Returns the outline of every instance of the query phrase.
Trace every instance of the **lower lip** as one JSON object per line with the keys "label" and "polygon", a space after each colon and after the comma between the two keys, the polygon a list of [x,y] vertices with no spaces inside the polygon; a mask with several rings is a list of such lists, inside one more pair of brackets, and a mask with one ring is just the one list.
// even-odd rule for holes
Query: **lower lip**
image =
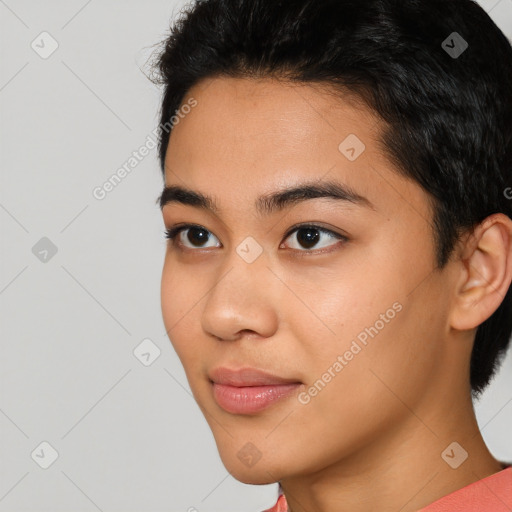
{"label": "lower lip", "polygon": [[257,413],[286,398],[292,395],[302,384],[296,383],[280,385],[271,385],[244,387],[238,387],[227,385],[213,383],[213,395],[215,400],[219,406],[228,412],[236,414],[246,414]]}

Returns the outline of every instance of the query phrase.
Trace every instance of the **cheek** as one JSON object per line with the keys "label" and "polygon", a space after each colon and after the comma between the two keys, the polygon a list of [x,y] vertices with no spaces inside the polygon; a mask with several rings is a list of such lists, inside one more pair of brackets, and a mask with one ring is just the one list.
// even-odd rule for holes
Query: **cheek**
{"label": "cheek", "polygon": [[[346,305],[351,308],[361,307],[365,313],[345,322],[341,334],[334,343],[324,347],[322,358],[316,358],[321,364],[315,364],[309,385],[319,387],[315,383],[320,379],[318,396],[312,399],[320,417],[330,417],[333,425],[346,427],[348,431],[359,428],[363,430],[370,420],[382,426],[407,413],[408,409],[402,404],[408,404],[411,408],[421,400],[436,374],[442,348],[443,325],[442,312],[426,314],[424,307],[443,308],[434,303],[432,289],[427,288],[408,297],[406,293],[391,293],[376,289],[371,308],[364,308],[365,301],[354,299]],[[333,379],[329,374],[329,370],[336,375]],[[331,381],[324,386],[326,380]]]}
{"label": "cheek", "polygon": [[167,258],[162,271],[161,288],[161,302],[162,316],[166,331],[173,347],[184,366],[188,367],[188,360],[194,354],[198,354],[199,336],[190,336],[197,328],[198,322],[196,309],[201,298],[204,293],[201,288],[194,281],[193,277],[179,270],[178,266],[171,264]]}
{"label": "cheek", "polygon": [[[426,370],[420,368],[421,362],[412,358],[406,346],[414,326],[414,313],[404,305],[388,311],[389,298],[385,297],[382,308],[377,307],[377,312],[388,313],[388,324],[372,311],[366,310],[366,315],[358,315],[357,321],[347,320],[344,325],[338,324],[339,335],[331,340],[317,338],[316,351],[312,346],[305,358],[308,363],[308,378],[305,391],[297,411],[297,416],[307,423],[307,431],[316,435],[304,434],[304,441],[311,449],[311,453],[319,453],[335,459],[341,454],[347,454],[364,445],[376,436],[375,432],[383,430],[411,413],[404,403],[413,404],[421,397],[424,387]],[[325,438],[336,439],[331,454],[325,454]],[[342,303],[348,307],[352,304],[348,301]]]}
{"label": "cheek", "polygon": [[183,297],[183,284],[176,278],[176,274],[171,268],[171,266],[166,258],[162,272],[161,287],[161,305],[163,318],[168,335],[172,338],[173,332],[178,323],[178,321],[184,314],[184,305],[182,300],[175,300],[179,297]]}
{"label": "cheek", "polygon": [[[287,308],[294,339],[300,340],[301,356],[307,370],[308,386],[318,381],[319,394],[325,396],[316,404],[329,410],[330,398],[343,403],[349,410],[358,405],[351,402],[351,397],[365,395],[367,404],[383,393],[392,394],[385,386],[396,391],[409,387],[411,393],[417,393],[435,367],[436,347],[424,342],[433,334],[440,331],[442,324],[425,314],[424,307],[442,308],[432,300],[436,293],[428,284],[418,285],[431,270],[426,263],[399,261],[397,251],[386,250],[378,254],[371,250],[357,259],[348,259],[337,268],[324,269],[320,272],[316,268],[314,281],[306,272],[299,273],[294,279],[294,289],[305,305],[294,299]],[[324,387],[334,393],[329,399]],[[375,406],[380,407],[377,399]]]}
{"label": "cheek", "polygon": [[[389,291],[394,288],[380,278],[380,272],[375,265],[365,264],[359,260],[358,264],[347,258],[338,265],[307,271],[297,272],[292,280],[295,297],[290,296],[283,311],[289,319],[288,323],[293,331],[293,337],[304,349],[306,359],[313,373],[324,372],[327,367],[335,361],[338,355],[342,355],[351,348],[352,341],[358,339],[363,349],[365,340],[370,338],[368,331],[377,322],[378,332],[385,331],[397,313],[393,307],[398,295]],[[383,323],[379,316],[387,313],[387,323]]]}

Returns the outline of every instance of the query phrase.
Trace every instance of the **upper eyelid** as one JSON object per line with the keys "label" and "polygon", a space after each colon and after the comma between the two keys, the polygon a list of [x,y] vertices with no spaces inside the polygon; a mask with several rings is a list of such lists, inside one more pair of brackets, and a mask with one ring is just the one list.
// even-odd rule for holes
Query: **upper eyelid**
{"label": "upper eyelid", "polygon": [[306,229],[308,228],[315,229],[324,233],[331,234],[336,237],[343,238],[348,238],[342,234],[330,229],[323,226],[312,223],[301,223],[294,226],[289,229],[284,236],[286,240],[291,234],[299,229]]}
{"label": "upper eyelid", "polygon": [[[345,236],[343,235],[323,226],[313,223],[306,223],[308,222],[295,225],[288,229],[284,236],[287,237],[292,233],[300,228],[304,229],[308,228],[317,229],[323,232],[333,233],[334,235]],[[213,234],[213,232],[201,225],[197,224],[189,224],[185,223],[183,224],[179,224],[168,229],[168,231],[175,230],[178,232],[178,230],[184,230],[194,228],[199,228],[209,232],[209,233]]]}
{"label": "upper eyelid", "polygon": [[[324,233],[329,234],[336,238],[344,240],[348,240],[348,236],[337,232],[328,228],[315,223],[315,222],[304,222],[295,225],[289,228],[284,235],[283,240],[286,240],[291,234],[300,229],[306,229],[308,228],[315,229]],[[184,224],[179,224],[166,230],[166,232],[175,232],[175,236],[178,236],[182,231],[186,231],[187,229],[196,228],[202,229],[206,231],[214,236],[218,239],[218,237],[211,231],[199,224],[183,223]]]}

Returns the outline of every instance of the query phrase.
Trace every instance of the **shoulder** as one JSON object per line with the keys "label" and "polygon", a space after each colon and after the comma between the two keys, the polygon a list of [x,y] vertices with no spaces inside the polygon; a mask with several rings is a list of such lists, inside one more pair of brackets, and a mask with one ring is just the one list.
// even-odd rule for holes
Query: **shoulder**
{"label": "shoulder", "polygon": [[285,494],[280,494],[278,497],[276,502],[274,506],[270,508],[263,511],[261,512],[288,512],[288,509],[286,499],[284,495]]}
{"label": "shoulder", "polygon": [[466,512],[509,512],[512,504],[511,500],[512,494],[512,467],[509,465],[503,470],[473,483],[441,498],[430,505],[420,510],[419,512],[451,512],[460,510]]}

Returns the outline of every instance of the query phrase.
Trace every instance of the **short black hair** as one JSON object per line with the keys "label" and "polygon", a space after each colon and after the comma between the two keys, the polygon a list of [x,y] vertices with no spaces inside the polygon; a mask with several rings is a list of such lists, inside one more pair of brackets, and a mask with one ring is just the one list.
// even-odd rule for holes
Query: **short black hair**
{"label": "short black hair", "polygon": [[[512,217],[512,201],[506,192],[512,183],[512,48],[509,41],[484,10],[471,0],[197,0],[188,4],[171,24],[170,31],[152,64],[153,80],[164,87],[160,114],[159,153],[161,169],[165,176],[165,156],[172,128],[168,122],[178,111],[189,89],[203,79],[221,76],[246,78],[273,77],[295,82],[324,84],[344,93],[354,93],[385,123],[380,146],[399,173],[413,180],[426,191],[433,211],[432,228],[436,251],[436,268],[442,269],[449,260],[458,241],[489,215],[500,212]],[[509,345],[512,328],[512,298],[510,287],[501,304],[491,317],[478,326],[470,366],[470,382],[473,395],[478,396],[488,384],[501,364]]]}

